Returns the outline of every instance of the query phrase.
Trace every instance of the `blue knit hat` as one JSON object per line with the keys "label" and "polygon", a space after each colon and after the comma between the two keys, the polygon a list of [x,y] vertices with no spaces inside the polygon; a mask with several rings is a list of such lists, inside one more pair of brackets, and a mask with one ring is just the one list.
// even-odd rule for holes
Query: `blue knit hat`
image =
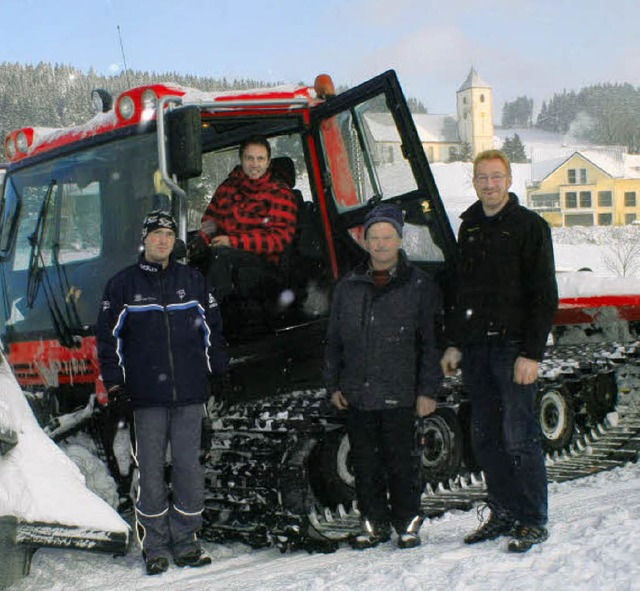
{"label": "blue knit hat", "polygon": [[385,203],[378,205],[366,214],[364,222],[364,231],[365,237],[370,226],[376,223],[382,222],[386,222],[392,225],[396,230],[399,236],[402,237],[403,228],[404,222],[402,210],[398,207],[392,204]]}

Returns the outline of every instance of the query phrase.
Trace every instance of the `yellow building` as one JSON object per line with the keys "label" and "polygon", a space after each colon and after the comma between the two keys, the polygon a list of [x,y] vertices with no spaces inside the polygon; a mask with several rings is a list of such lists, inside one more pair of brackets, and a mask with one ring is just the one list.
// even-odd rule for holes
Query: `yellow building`
{"label": "yellow building", "polygon": [[640,221],[640,156],[627,154],[624,147],[613,147],[600,149],[587,149],[574,152],[569,157],[532,163],[532,181],[527,184],[527,206],[542,215],[553,226],[625,225]]}

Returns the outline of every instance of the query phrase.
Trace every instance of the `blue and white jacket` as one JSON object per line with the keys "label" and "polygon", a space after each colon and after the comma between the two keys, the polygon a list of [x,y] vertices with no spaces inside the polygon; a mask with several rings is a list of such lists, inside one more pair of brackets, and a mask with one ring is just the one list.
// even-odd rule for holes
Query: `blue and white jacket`
{"label": "blue and white jacket", "polygon": [[173,406],[206,402],[208,395],[208,377],[210,373],[221,375],[228,370],[228,361],[220,311],[213,293],[206,286],[204,277],[197,270],[176,262],[172,257],[165,270],[158,264],[148,262],[142,255],[137,263],[124,269],[111,278],[106,286],[97,321],[97,344],[102,376],[106,386],[122,385],[132,398],[134,408],[160,406]]}

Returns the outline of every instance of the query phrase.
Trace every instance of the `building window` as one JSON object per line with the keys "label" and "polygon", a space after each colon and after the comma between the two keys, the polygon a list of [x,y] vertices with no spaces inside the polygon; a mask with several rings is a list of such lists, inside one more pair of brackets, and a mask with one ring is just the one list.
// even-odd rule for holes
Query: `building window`
{"label": "building window", "polygon": [[463,97],[463,104],[467,105],[465,104],[467,104],[467,98],[465,97]]}
{"label": "building window", "polygon": [[583,208],[590,208],[592,205],[591,196],[591,192],[589,191],[582,191],[579,193],[580,201],[580,207]]}
{"label": "building window", "polygon": [[548,211],[551,210],[560,210],[560,195],[556,193],[554,194],[539,194],[530,196],[532,208],[537,209],[544,209]]}
{"label": "building window", "polygon": [[625,192],[624,195],[624,203],[625,207],[635,207],[636,205],[636,192]]}
{"label": "building window", "polygon": [[581,169],[568,169],[568,184],[587,184],[587,170],[583,168]]}
{"label": "building window", "polygon": [[482,94],[480,96],[480,102],[483,103],[485,102],[485,96],[486,95]]}
{"label": "building window", "polygon": [[567,192],[565,196],[565,207],[566,209],[577,208],[577,193],[575,192]]}
{"label": "building window", "polygon": [[598,207],[612,207],[612,191],[598,191]]}
{"label": "building window", "polygon": [[591,214],[572,214],[570,215],[565,215],[565,226],[594,226],[593,215]]}
{"label": "building window", "polygon": [[635,222],[636,222],[637,217],[635,213],[631,214],[625,214],[625,224],[631,224]]}
{"label": "building window", "polygon": [[602,226],[611,225],[612,223],[612,214],[610,213],[605,213],[601,214],[598,214],[598,225]]}

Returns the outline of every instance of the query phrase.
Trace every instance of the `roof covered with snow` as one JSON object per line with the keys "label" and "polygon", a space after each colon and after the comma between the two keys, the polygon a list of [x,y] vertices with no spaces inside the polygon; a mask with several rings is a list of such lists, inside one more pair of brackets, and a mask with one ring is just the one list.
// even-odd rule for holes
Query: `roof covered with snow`
{"label": "roof covered with snow", "polygon": [[[423,114],[414,114],[413,118],[421,143],[428,143],[440,142],[445,143],[460,143],[456,117],[449,115]],[[365,117],[374,140],[377,142],[396,143],[400,141],[396,126],[390,113],[367,113]]]}
{"label": "roof covered with snow", "polygon": [[470,88],[490,88],[491,86],[480,77],[474,67],[472,67],[466,79],[460,87],[457,92],[461,92]]}

